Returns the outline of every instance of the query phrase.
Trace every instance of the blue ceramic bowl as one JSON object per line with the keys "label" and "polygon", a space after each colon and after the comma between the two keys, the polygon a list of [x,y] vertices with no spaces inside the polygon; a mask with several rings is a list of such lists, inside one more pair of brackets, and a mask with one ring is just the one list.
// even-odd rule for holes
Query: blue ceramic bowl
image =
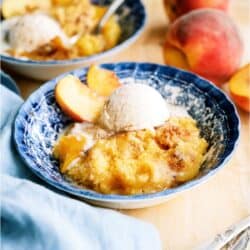
{"label": "blue ceramic bowl", "polygon": [[[142,83],[150,85],[159,91],[168,103],[183,106],[188,112],[198,123],[204,137],[209,143],[209,147],[206,159],[201,168],[200,173],[196,178],[180,186],[152,194],[134,195],[130,196],[126,195],[106,195],[90,190],[80,188],[73,184],[68,182],[60,173],[58,169],[58,163],[52,156],[52,151],[53,145],[61,131],[73,121],[62,112],[55,101],[54,93],[54,89],[57,83],[65,74],[58,77],[48,82],[43,86],[31,95],[21,108],[16,118],[15,125],[14,137],[17,149],[20,155],[30,169],[41,178],[50,184],[60,189],[98,205],[116,208],[136,208],[149,206],[160,203],[180,193],[206,181],[220,169],[224,166],[232,154],[237,143],[239,135],[239,120],[235,107],[226,95],[216,87],[207,81],[195,75],[175,68],[148,63],[136,63],[128,62],[126,63],[106,64],[100,65],[104,68],[114,71],[119,77],[122,83],[127,84],[131,82]],[[70,72],[74,75],[80,78],[82,82],[85,82],[86,78],[87,67]]]}
{"label": "blue ceramic bowl", "polygon": [[[18,73],[34,79],[45,80],[51,79],[61,74],[83,66],[88,66],[92,63],[102,62],[105,58],[109,58],[115,55],[121,51],[126,48],[136,40],[142,32],[145,26],[146,20],[146,15],[145,8],[141,0],[126,0],[119,8],[116,13],[117,13],[118,19],[122,29],[122,33],[120,41],[117,46],[101,53],[86,57],[72,59],[70,60],[53,60],[43,61],[20,59],[5,54],[1,54],[1,60],[5,66]],[[110,4],[111,0],[92,0],[93,3],[99,5],[105,5]]]}

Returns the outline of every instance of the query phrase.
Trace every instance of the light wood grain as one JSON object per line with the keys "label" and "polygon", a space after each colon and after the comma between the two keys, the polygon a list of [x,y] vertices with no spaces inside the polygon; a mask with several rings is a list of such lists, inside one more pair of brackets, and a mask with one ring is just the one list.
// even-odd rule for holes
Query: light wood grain
{"label": "light wood grain", "polygon": [[[239,110],[241,122],[241,134],[239,144],[231,160],[227,163],[225,168],[207,182],[196,188],[186,192],[163,204],[155,207],[122,212],[149,222],[155,225],[160,233],[164,249],[177,250],[185,250],[192,249],[201,243],[213,237],[218,233],[223,231],[229,226],[250,214],[250,130],[249,115],[243,111]],[[105,61],[142,61],[163,63],[162,52],[161,46],[164,40],[167,27],[167,19],[163,10],[163,5],[161,0],[145,0],[148,16],[148,21],[146,29],[142,36],[134,44],[112,59]],[[242,64],[250,62],[250,37],[249,33],[250,23],[249,17],[250,9],[248,0],[236,1],[231,2],[230,14],[238,25],[244,40],[245,46],[245,52]],[[19,76],[14,76],[20,86],[23,97],[25,98],[33,91],[40,86],[41,82],[25,79]]]}

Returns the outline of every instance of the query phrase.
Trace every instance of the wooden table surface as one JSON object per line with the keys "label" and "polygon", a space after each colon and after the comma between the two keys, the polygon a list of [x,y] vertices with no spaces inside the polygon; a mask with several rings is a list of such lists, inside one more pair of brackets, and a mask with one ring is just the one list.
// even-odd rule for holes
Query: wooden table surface
{"label": "wooden table surface", "polygon": [[[201,243],[213,237],[218,233],[224,230],[232,224],[242,219],[250,214],[250,129],[249,114],[238,109],[240,115],[241,123],[241,133],[239,145],[232,158],[222,170],[216,175],[200,186],[185,192],[161,205],[149,208],[127,211],[122,212],[149,222],[155,225],[160,233],[164,249],[179,250],[184,250],[193,249]],[[146,29],[142,36],[134,44],[112,59],[105,61],[139,61],[163,63],[162,52],[161,46],[163,42],[167,27],[167,19],[163,10],[162,0],[145,0],[145,4],[148,12],[148,21]],[[245,43],[245,51],[242,65],[250,61],[250,15],[250,0],[232,0],[229,12],[239,27]],[[21,90],[23,97],[25,98],[43,83],[17,76],[12,75],[16,80]]]}

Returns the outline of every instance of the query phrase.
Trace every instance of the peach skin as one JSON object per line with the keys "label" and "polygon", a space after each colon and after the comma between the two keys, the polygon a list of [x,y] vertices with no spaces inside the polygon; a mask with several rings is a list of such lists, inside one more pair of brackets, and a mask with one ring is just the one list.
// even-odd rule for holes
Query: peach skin
{"label": "peach skin", "polygon": [[178,17],[186,13],[196,9],[203,8],[213,8],[222,10],[227,11],[229,3],[229,0],[164,0],[164,7],[167,15],[170,21],[174,20]]}
{"label": "peach skin", "polygon": [[166,40],[164,46],[164,55],[165,63],[172,66],[179,67],[192,71],[208,79],[218,85],[223,83],[228,80],[233,73],[238,69],[243,52],[243,44],[237,29],[231,18],[221,11],[212,9],[198,9],[190,12],[182,16],[169,25]]}
{"label": "peach skin", "polygon": [[72,75],[68,75],[61,79],[60,79],[56,86],[55,91],[55,98],[58,104],[63,111],[74,120],[79,122],[86,121],[92,122],[96,120],[100,113],[103,107],[105,100],[105,98],[98,96],[95,92],[90,89],[84,84],[76,77]]}

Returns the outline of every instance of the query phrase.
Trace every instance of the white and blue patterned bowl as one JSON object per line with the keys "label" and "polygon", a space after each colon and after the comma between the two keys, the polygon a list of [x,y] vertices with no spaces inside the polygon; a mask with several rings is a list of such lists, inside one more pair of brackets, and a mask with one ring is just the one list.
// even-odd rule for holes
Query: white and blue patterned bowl
{"label": "white and blue patterned bowl", "polygon": [[[198,122],[198,126],[201,128],[202,134],[209,143],[209,149],[206,160],[202,166],[199,174],[196,178],[177,187],[151,194],[135,195],[130,196],[126,195],[106,195],[90,190],[80,188],[73,184],[68,182],[60,173],[58,169],[58,163],[52,156],[52,148],[60,133],[64,128],[72,122],[60,109],[56,103],[54,95],[54,89],[57,83],[65,74],[62,75],[48,82],[30,96],[21,108],[15,121],[15,126],[14,137],[17,149],[22,158],[30,169],[45,181],[61,190],[82,198],[92,203],[103,206],[117,208],[127,208],[125,209],[144,207],[160,203],[180,193],[206,181],[220,169],[224,166],[232,154],[237,143],[239,135],[239,120],[235,107],[225,94],[207,81],[193,74],[174,68],[148,63],[139,63],[125,62],[127,63],[103,64],[102,67],[108,69],[113,70],[119,77],[122,83],[127,84],[131,82],[144,83],[153,87],[159,91],[168,103],[184,106],[190,115]],[[70,72],[74,75],[80,78],[82,82],[86,81],[87,67]]]}
{"label": "white and blue patterned bowl", "polygon": [[[23,59],[16,58],[5,54],[1,54],[1,60],[6,67],[18,73],[34,79],[45,80],[51,79],[61,74],[83,66],[89,66],[90,64],[100,62],[104,60],[113,56],[121,51],[126,48],[136,40],[142,32],[145,26],[146,20],[146,15],[145,8],[141,0],[125,0],[125,2],[121,5],[117,11],[119,23],[121,24],[122,32],[121,38],[119,44],[115,47],[101,53],[96,54],[91,56],[78,58],[67,60],[53,60],[43,61]],[[105,5],[109,4],[112,0],[92,0],[93,4]]]}

